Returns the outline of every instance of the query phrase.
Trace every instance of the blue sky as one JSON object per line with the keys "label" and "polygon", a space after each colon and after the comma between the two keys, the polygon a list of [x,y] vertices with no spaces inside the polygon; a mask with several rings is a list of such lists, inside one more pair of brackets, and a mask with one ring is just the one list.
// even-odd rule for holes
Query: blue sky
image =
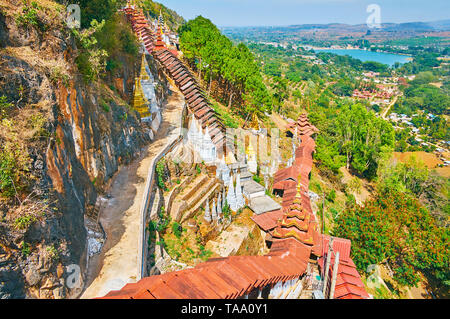
{"label": "blue sky", "polygon": [[381,22],[397,22],[430,21],[450,19],[450,0],[320,0],[155,0],[180,13],[186,19],[192,19],[199,15],[209,18],[218,26],[247,26],[280,25],[319,23],[343,23],[354,24],[365,23],[369,13],[366,13],[366,9],[369,4],[378,4],[381,9]]}

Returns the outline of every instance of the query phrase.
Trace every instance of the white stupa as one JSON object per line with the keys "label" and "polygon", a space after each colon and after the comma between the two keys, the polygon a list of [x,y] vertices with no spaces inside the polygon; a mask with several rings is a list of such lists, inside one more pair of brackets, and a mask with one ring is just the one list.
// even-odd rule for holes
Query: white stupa
{"label": "white stupa", "polygon": [[207,199],[205,209],[205,213],[204,218],[207,222],[211,222],[211,217],[209,205],[209,199]]}
{"label": "white stupa", "polygon": [[237,211],[237,204],[236,197],[234,189],[233,178],[230,178],[228,192],[227,197],[227,201],[229,206],[232,211]]}
{"label": "white stupa", "polygon": [[223,209],[224,208],[226,204],[226,189],[224,185],[223,190],[222,201],[221,205]]}
{"label": "white stupa", "polygon": [[229,167],[227,166],[225,161],[225,157],[224,156],[219,159],[216,172],[216,177],[224,182],[225,185],[229,183],[229,179],[230,171]]}
{"label": "white stupa", "polygon": [[211,214],[212,221],[213,220],[217,220],[217,214],[216,205],[216,201],[214,198],[213,203]]}
{"label": "white stupa", "polygon": [[193,114],[190,123],[187,138],[196,153],[198,153],[201,159],[206,163],[214,163],[216,160],[216,147],[212,140],[210,136],[208,126],[203,133],[202,125],[196,120]]}
{"label": "white stupa", "polygon": [[222,216],[222,202],[221,193],[219,193],[217,201],[217,215],[220,220]]}
{"label": "white stupa", "polygon": [[208,163],[214,162],[216,158],[216,148],[210,136],[208,127],[206,127],[206,129],[202,137],[202,142],[199,151],[200,155],[205,162]]}

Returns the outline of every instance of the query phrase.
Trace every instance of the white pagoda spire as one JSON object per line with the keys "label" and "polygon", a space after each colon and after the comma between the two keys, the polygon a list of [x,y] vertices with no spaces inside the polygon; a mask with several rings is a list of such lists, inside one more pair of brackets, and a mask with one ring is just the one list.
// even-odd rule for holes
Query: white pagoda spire
{"label": "white pagoda spire", "polygon": [[240,177],[240,172],[237,176],[236,183],[236,205],[237,209],[243,208],[245,204],[245,203],[242,192]]}
{"label": "white pagoda spire", "polygon": [[218,218],[217,212],[216,209],[216,204],[215,200],[213,200],[212,213],[211,211],[212,220],[217,220]]}
{"label": "white pagoda spire", "polygon": [[205,208],[205,212],[204,219],[209,222],[211,222],[211,217],[209,205],[209,199],[207,199]]}
{"label": "white pagoda spire", "polygon": [[229,206],[232,211],[237,211],[237,205],[235,193],[234,188],[233,179],[231,176],[229,183],[229,185],[227,197],[227,201]]}
{"label": "white pagoda spire", "polygon": [[225,155],[218,160],[218,163],[216,173],[216,177],[224,182],[224,184],[228,184],[229,182],[229,178],[230,170],[226,164],[225,159]]}
{"label": "white pagoda spire", "polygon": [[219,220],[222,216],[222,202],[221,193],[219,193],[217,201],[217,213]]}
{"label": "white pagoda spire", "polygon": [[224,208],[226,203],[226,188],[224,184],[223,188],[223,192],[222,199],[221,207]]}

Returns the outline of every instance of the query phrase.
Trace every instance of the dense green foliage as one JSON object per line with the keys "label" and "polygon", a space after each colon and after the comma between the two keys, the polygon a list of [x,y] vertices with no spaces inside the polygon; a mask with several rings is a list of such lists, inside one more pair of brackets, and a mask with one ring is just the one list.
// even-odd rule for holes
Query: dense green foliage
{"label": "dense green foliage", "polygon": [[95,19],[91,21],[91,27],[80,31],[74,29],[72,30],[77,40],[80,51],[76,59],[79,71],[81,72],[87,81],[92,81],[100,76],[109,73],[114,75],[114,72],[122,69],[123,59],[127,57],[136,58],[139,52],[139,48],[136,36],[131,31],[120,14],[116,13],[115,15],[111,16],[109,20],[104,20],[100,23]]}
{"label": "dense green foliage", "polygon": [[44,31],[46,27],[39,17],[38,13],[42,9],[36,1],[23,0],[23,6],[20,13],[16,17],[16,22],[19,26],[27,28],[32,27],[36,28],[37,30]]}
{"label": "dense green foliage", "polygon": [[217,87],[214,91],[214,94],[219,101],[235,108],[243,115],[247,116],[254,113],[259,114],[271,110],[271,102],[270,97],[264,84],[257,65],[254,60],[254,56],[244,44],[234,46],[228,38],[221,34],[218,28],[207,19],[200,16],[195,19],[190,21],[181,27],[179,31],[180,35],[180,45],[185,57],[188,62],[198,73],[200,78],[204,79],[208,85],[209,92],[214,81]]}
{"label": "dense green foliage", "polygon": [[27,185],[27,176],[29,171],[30,159],[28,152],[21,144],[14,142],[9,142],[1,144],[0,148],[0,197],[11,197],[15,195]]}
{"label": "dense green foliage", "polygon": [[382,153],[394,147],[394,131],[392,127],[388,122],[376,117],[372,111],[368,111],[365,107],[359,104],[355,104],[351,106],[344,105],[338,110],[336,115],[328,119],[323,118],[321,120],[314,115],[310,118],[317,121],[317,123],[322,129],[321,133],[317,139],[317,147],[315,159],[334,171],[345,165],[349,168],[353,168],[356,172],[369,178],[375,177],[378,165],[378,161]]}
{"label": "dense green foliage", "polygon": [[[72,3],[80,5],[81,13],[81,29],[72,29],[72,32],[75,37],[79,51],[75,61],[79,71],[87,82],[91,82],[101,76],[114,75],[114,72],[121,70],[124,57],[136,58],[139,51],[139,45],[136,37],[132,32],[123,15],[117,11],[127,2],[124,0],[77,0]],[[62,3],[65,1],[58,1]]]}
{"label": "dense green foliage", "polygon": [[440,225],[445,225],[449,222],[447,220],[450,213],[449,209],[448,196],[450,190],[448,181],[428,169],[423,162],[417,160],[415,156],[411,156],[405,163],[392,161],[392,154],[384,154],[386,155],[380,162],[377,174],[377,190],[382,195],[398,192],[407,193],[418,199],[427,206],[433,216]]}
{"label": "dense green foliage", "polygon": [[410,74],[416,74],[420,72],[432,70],[434,67],[438,67],[441,63],[436,58],[440,55],[437,53],[433,53],[421,51],[414,54],[414,60],[401,66],[397,68],[396,72],[403,75]]}
{"label": "dense green foliage", "polygon": [[412,82],[412,85],[404,89],[405,96],[395,106],[395,111],[400,113],[411,114],[418,110],[425,110],[426,112],[430,112],[434,114],[450,114],[450,96],[446,94],[440,89],[434,86],[427,84],[417,84]]}
{"label": "dense green foliage", "polygon": [[437,280],[443,285],[450,279],[449,264],[449,237],[450,233],[448,229],[436,226],[435,222],[427,210],[412,196],[406,193],[394,192],[389,192],[366,202],[364,206],[356,206],[341,213],[337,218],[333,234],[352,240],[352,255],[355,263],[360,271],[365,271],[370,264],[377,264],[386,261],[394,271],[394,278],[399,284],[411,286],[417,284],[420,278],[417,271],[421,271],[426,275]]}
{"label": "dense green foliage", "polygon": [[166,164],[164,158],[163,158],[157,162],[156,169],[157,184],[159,188],[163,190],[167,190],[167,188],[165,184],[165,180]]}
{"label": "dense green foliage", "polygon": [[[70,3],[79,4],[81,11],[81,29],[90,28],[92,20],[102,21],[103,20],[109,20],[117,11],[121,7],[126,3],[126,0],[75,0]],[[66,2],[64,1],[58,1],[61,2]]]}
{"label": "dense green foliage", "polygon": [[78,67],[79,72],[83,75],[85,80],[90,82],[97,78],[105,70],[108,53],[103,49],[99,47],[98,42],[94,34],[101,31],[106,23],[103,19],[100,24],[96,20],[92,20],[90,29],[85,29],[80,32],[74,28],[72,31],[75,36],[80,47],[80,52],[75,61]]}

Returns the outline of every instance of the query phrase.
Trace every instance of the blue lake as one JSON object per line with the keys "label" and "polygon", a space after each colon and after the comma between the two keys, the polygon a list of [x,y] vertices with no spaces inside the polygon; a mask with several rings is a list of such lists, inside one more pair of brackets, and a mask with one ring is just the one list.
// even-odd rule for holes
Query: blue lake
{"label": "blue lake", "polygon": [[403,64],[409,62],[410,56],[389,53],[379,52],[375,52],[363,50],[353,49],[317,49],[316,52],[327,52],[339,55],[348,55],[356,59],[358,59],[364,62],[369,61],[373,61],[385,64],[392,66],[397,62]]}

